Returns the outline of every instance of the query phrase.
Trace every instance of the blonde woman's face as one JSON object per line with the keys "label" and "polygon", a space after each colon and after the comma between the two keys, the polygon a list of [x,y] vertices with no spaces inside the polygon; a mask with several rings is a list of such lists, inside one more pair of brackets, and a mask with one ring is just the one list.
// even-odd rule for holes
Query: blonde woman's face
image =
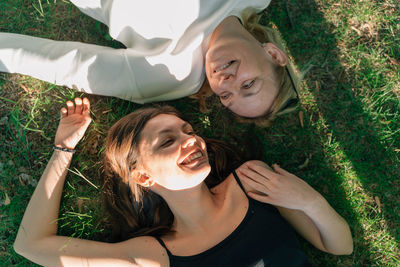
{"label": "blonde woman's face", "polygon": [[211,169],[208,159],[205,141],[195,134],[190,124],[173,115],[165,114],[161,114],[149,120],[141,133],[138,149],[139,155],[137,165],[138,170],[146,173],[154,182],[163,187],[172,190],[180,190],[194,187],[202,183],[209,173]]}
{"label": "blonde woman's face", "polygon": [[[274,71],[276,64],[273,55],[270,54],[271,46],[263,46],[254,39],[254,41],[237,38],[230,38],[216,43],[207,51],[206,58],[206,74],[211,88],[215,94],[219,96],[221,103],[239,116],[248,117],[257,117],[266,113],[271,107],[278,93],[279,89],[277,78]],[[279,49],[275,45],[271,49]]]}

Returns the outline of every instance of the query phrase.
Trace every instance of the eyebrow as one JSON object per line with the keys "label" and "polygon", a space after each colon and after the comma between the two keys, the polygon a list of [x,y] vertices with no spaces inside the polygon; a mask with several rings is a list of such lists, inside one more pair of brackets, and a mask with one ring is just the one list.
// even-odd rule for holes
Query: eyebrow
{"label": "eyebrow", "polygon": [[[172,129],[168,128],[169,129],[165,129],[157,133],[159,135],[165,134],[169,133],[173,131]],[[185,121],[182,125],[181,128],[182,129],[184,129],[190,125],[189,123]]]}

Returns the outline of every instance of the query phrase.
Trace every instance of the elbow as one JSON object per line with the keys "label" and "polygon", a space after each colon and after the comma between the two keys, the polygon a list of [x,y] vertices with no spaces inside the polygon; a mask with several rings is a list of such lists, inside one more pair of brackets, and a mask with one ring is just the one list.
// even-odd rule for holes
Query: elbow
{"label": "elbow", "polygon": [[343,248],[340,254],[336,254],[339,255],[349,255],[353,253],[353,241],[352,239],[344,246],[343,247]]}
{"label": "elbow", "polygon": [[331,254],[340,256],[341,255],[349,255],[353,253],[353,241],[351,237],[350,240],[348,240],[344,242],[340,245],[340,247],[333,248],[329,249],[326,249],[326,253],[327,252]]}
{"label": "elbow", "polygon": [[30,246],[30,244],[27,239],[21,238],[22,237],[18,234],[17,233],[17,237],[15,241],[14,240],[13,248],[16,253],[26,258],[30,251],[32,246]]}
{"label": "elbow", "polygon": [[16,253],[22,256],[26,255],[25,254],[26,250],[24,247],[23,243],[17,239],[16,239],[13,245],[13,248]]}

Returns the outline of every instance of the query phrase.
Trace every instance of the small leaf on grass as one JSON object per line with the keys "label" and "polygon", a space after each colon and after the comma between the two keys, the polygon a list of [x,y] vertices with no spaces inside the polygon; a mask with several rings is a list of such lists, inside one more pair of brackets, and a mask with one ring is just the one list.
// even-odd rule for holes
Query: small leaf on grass
{"label": "small leaf on grass", "polygon": [[8,205],[12,202],[11,201],[7,193],[5,191],[5,198],[4,205]]}
{"label": "small leaf on grass", "polygon": [[374,199],[378,207],[378,212],[381,213],[381,209],[382,205],[380,200],[378,196],[375,196]]}
{"label": "small leaf on grass", "polygon": [[299,115],[298,113],[299,116],[300,124],[303,129],[304,127],[304,116],[303,111],[299,111]]}

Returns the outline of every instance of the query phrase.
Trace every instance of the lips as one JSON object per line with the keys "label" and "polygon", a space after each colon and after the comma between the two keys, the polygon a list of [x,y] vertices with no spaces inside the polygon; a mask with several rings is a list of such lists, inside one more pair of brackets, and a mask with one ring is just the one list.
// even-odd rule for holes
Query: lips
{"label": "lips", "polygon": [[181,162],[180,165],[191,165],[198,161],[198,160],[202,160],[205,156],[203,152],[201,150],[197,149],[191,152],[186,156],[184,158]]}

